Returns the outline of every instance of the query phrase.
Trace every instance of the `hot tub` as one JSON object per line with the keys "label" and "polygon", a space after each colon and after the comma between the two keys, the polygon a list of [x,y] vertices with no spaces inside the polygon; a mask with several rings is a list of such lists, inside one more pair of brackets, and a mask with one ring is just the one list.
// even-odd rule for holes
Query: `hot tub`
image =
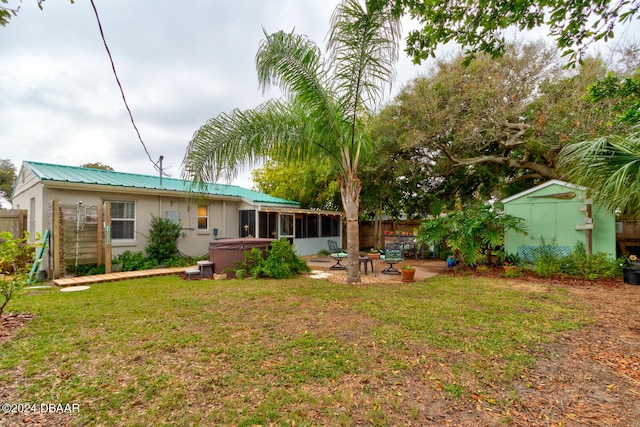
{"label": "hot tub", "polygon": [[210,242],[209,247],[209,259],[214,265],[214,273],[221,274],[226,273],[228,277],[235,277],[234,271],[223,271],[228,268],[236,269],[236,264],[244,261],[244,255],[245,251],[250,251],[254,248],[261,250],[264,257],[267,247],[276,239],[258,238],[237,238],[233,239],[221,239]]}

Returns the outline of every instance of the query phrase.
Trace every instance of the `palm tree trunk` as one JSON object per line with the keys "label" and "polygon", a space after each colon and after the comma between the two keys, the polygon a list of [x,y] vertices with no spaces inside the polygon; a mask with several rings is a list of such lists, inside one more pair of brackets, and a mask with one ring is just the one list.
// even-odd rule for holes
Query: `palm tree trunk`
{"label": "palm tree trunk", "polygon": [[347,283],[356,283],[360,282],[359,265],[359,225],[358,221],[359,213],[359,202],[361,186],[359,178],[353,172],[348,180],[340,179],[340,187],[342,199],[347,225],[346,229],[347,235]]}

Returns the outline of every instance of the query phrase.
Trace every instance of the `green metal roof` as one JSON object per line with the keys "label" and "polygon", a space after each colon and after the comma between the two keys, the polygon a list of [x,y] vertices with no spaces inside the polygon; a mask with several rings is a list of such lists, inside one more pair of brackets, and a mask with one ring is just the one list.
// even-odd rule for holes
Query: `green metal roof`
{"label": "green metal roof", "polygon": [[[161,187],[159,176],[135,174],[88,168],[27,161],[23,161],[23,167],[27,168],[42,181],[61,182],[92,185],[103,185],[116,187],[146,189],[163,191],[188,192],[192,182],[179,179],[163,177]],[[217,196],[234,197],[245,199],[257,203],[264,203],[279,204],[291,206],[299,206],[298,202],[278,198],[259,192],[247,189],[239,186],[213,183],[207,183],[204,188],[197,187],[197,193]]]}

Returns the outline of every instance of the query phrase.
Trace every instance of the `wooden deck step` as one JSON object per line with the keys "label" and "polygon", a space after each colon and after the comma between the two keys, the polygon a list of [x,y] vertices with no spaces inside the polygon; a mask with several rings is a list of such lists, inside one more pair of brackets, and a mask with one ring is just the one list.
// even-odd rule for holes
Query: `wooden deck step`
{"label": "wooden deck step", "polygon": [[51,282],[58,286],[74,286],[90,284],[141,278],[185,273],[185,267],[175,267],[173,268],[164,268],[147,270],[120,272],[114,272],[114,273],[75,277],[69,278],[55,279]]}

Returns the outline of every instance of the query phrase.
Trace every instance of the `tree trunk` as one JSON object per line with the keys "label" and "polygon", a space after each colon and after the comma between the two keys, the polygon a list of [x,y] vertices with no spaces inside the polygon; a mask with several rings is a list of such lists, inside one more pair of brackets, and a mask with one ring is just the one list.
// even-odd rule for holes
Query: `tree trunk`
{"label": "tree trunk", "polygon": [[359,265],[359,225],[358,221],[359,213],[359,201],[361,186],[359,178],[353,172],[348,180],[340,179],[340,187],[342,199],[347,225],[346,229],[347,235],[347,283],[356,283],[360,282]]}

